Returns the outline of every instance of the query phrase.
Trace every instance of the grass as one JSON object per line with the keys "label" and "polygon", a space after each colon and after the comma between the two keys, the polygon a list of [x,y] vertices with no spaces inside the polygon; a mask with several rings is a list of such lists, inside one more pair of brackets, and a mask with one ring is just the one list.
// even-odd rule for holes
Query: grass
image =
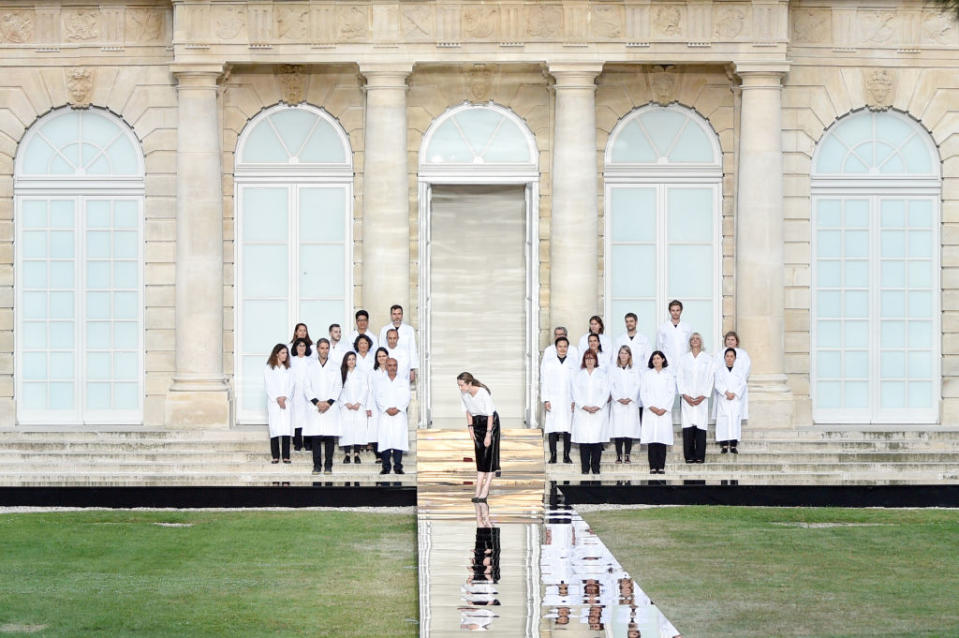
{"label": "grass", "polygon": [[[416,523],[413,515],[336,512],[228,512],[88,511],[0,515],[0,635],[38,629],[37,636],[176,636],[257,636],[416,637],[417,618]],[[171,523],[190,526],[161,526],[156,523]]]}
{"label": "grass", "polygon": [[853,637],[920,636],[959,636],[959,510],[890,510],[807,508],[686,507],[591,512],[584,516],[627,570],[686,638],[729,636],[739,638],[781,636]]}

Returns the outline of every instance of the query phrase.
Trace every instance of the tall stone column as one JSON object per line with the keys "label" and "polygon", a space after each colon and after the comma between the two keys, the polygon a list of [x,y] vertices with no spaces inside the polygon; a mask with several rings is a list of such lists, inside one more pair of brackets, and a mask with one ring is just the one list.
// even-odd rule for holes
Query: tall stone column
{"label": "tall stone column", "polygon": [[407,78],[412,70],[412,65],[394,64],[363,64],[359,70],[366,79],[366,99],[363,190],[362,269],[363,304],[371,316],[371,328],[376,331],[389,321],[389,306],[399,304],[405,308],[405,321],[412,321],[410,306],[410,259],[409,180],[407,157],[407,117],[406,108]]}
{"label": "tall stone column", "polygon": [[218,79],[223,71],[221,65],[173,65],[172,70],[177,79],[178,110],[176,226],[177,230],[176,261],[175,319],[176,335],[175,354],[176,370],[166,403],[166,425],[175,428],[220,428],[230,426],[230,407],[228,387],[223,370],[223,211],[220,125],[217,99]]}
{"label": "tall stone column", "polygon": [[783,211],[782,89],[781,79],[787,69],[784,65],[754,68],[750,65],[739,65],[736,72],[741,78],[741,108],[737,202],[736,283],[737,331],[752,360],[752,368],[749,386],[749,420],[752,425],[772,427],[792,424],[793,398],[787,384],[784,365],[784,260]]}
{"label": "tall stone column", "polygon": [[583,331],[589,317],[599,310],[598,277],[598,227],[595,113],[595,79],[602,70],[602,64],[551,64],[548,71],[554,78],[555,103],[550,234],[550,324],[567,326],[571,338]]}

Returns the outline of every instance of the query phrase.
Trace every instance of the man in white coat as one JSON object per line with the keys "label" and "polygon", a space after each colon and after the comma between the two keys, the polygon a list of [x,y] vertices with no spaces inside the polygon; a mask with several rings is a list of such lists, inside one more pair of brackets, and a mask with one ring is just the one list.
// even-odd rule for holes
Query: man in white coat
{"label": "man in white coat", "polygon": [[670,302],[668,307],[670,319],[659,326],[657,334],[657,349],[663,352],[667,360],[667,364],[678,366],[681,362],[682,356],[689,351],[689,340],[693,331],[689,325],[681,321],[683,306],[682,302],[675,299]]}
{"label": "man in white coat", "polygon": [[633,357],[634,367],[643,370],[647,368],[652,349],[651,345],[647,337],[638,331],[637,327],[638,323],[638,318],[635,313],[630,312],[625,315],[625,325],[626,331],[617,337],[613,350],[614,353],[618,353],[621,346],[625,345],[629,347]]}
{"label": "man in white coat", "polygon": [[397,330],[392,328],[386,331],[386,346],[389,356],[397,360],[398,368],[398,375],[404,378],[411,378],[411,363],[407,351],[398,345],[399,335]]}
{"label": "man in white coat", "polygon": [[342,334],[342,329],[340,324],[334,323],[329,326],[330,354],[330,359],[338,368],[341,364],[342,360],[346,353],[352,350],[352,343],[348,344],[341,340]]}
{"label": "man in white coat", "polygon": [[543,368],[548,362],[557,359],[557,351],[555,341],[561,337],[567,340],[568,347],[567,356],[573,360],[578,365],[580,353],[577,348],[568,341],[568,332],[565,326],[558,326],[554,328],[553,337],[553,343],[545,348],[542,356],[540,369],[542,374]]}
{"label": "man in white coat", "polygon": [[569,354],[570,347],[567,337],[561,336],[556,339],[553,347],[555,355],[551,360],[545,358],[541,370],[541,399],[544,405],[545,419],[544,431],[547,435],[550,454],[549,464],[557,463],[557,441],[561,436],[563,440],[563,463],[573,463],[570,454],[571,443],[572,405],[571,381],[579,367],[579,360]]}
{"label": "man in white coat", "polygon": [[380,474],[390,474],[391,464],[396,474],[404,474],[402,462],[403,452],[409,450],[407,409],[410,402],[410,385],[406,379],[398,375],[398,364],[396,359],[391,358],[386,361],[386,375],[375,375],[374,386],[374,394],[378,419],[378,450],[381,455],[382,469]]}
{"label": "man in white coat", "polygon": [[415,381],[416,370],[418,367],[418,355],[414,330],[409,324],[403,323],[404,312],[402,306],[395,304],[390,308],[391,323],[386,325],[380,330],[378,342],[381,346],[387,343],[387,331],[391,328],[398,330],[398,345],[407,351],[410,366],[409,379],[411,383]]}
{"label": "man in white coat", "polygon": [[311,417],[304,426],[303,435],[311,437],[313,460],[313,474],[325,473],[332,474],[333,458],[336,439],[341,433],[340,410],[333,407],[339,397],[342,387],[341,369],[330,359],[330,342],[322,337],[317,343],[317,364],[310,367],[303,392],[315,409],[311,413]]}
{"label": "man in white coat", "polygon": [[365,309],[360,309],[355,314],[355,320],[356,328],[351,333],[349,341],[351,350],[356,338],[361,334],[365,334],[371,341],[369,352],[374,354],[378,346],[378,341],[375,334],[369,327],[369,314]]}

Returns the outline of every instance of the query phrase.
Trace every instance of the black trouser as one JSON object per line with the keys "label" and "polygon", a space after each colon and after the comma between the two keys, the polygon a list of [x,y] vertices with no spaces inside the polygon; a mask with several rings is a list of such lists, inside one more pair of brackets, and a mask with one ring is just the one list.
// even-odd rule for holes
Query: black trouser
{"label": "black trouser", "polygon": [[313,436],[307,438],[312,447],[313,465],[315,471],[322,469],[332,471],[336,437],[332,436]]}
{"label": "black trouser", "polygon": [[662,443],[650,443],[648,446],[648,455],[649,465],[651,470],[660,470],[665,468],[665,466],[667,455],[667,445]]}
{"label": "black trouser", "polygon": [[276,437],[271,437],[270,440],[271,454],[273,459],[277,459],[280,458],[280,449],[282,444],[282,457],[285,461],[290,458],[290,436],[278,436]]}
{"label": "black trouser", "polygon": [[723,448],[727,447],[736,448],[738,444],[738,440],[734,439],[729,440],[719,441],[718,442]]}
{"label": "black trouser", "polygon": [[402,461],[403,451],[396,449],[386,449],[381,452],[382,469],[387,473],[391,470],[391,459],[394,471],[398,472],[402,471],[403,467]]}
{"label": "black trouser", "polygon": [[624,447],[625,449],[625,456],[630,456],[633,442],[633,439],[626,437],[616,437],[614,441],[616,451],[617,459],[621,459]]}
{"label": "black trouser", "polygon": [[568,432],[553,432],[548,434],[548,440],[551,459],[555,459],[557,452],[557,442],[560,436],[562,436],[563,442],[563,456],[564,460],[569,457],[571,444],[571,434]]}
{"label": "black trouser", "polygon": [[302,449],[310,450],[311,448],[310,437],[303,437],[302,432],[302,428],[294,428],[293,445],[294,449],[298,451]]}
{"label": "black trouser", "polygon": [[591,469],[594,474],[600,474],[600,464],[603,447],[603,443],[580,443],[581,469],[583,474],[587,474]]}
{"label": "black trouser", "polygon": [[698,427],[688,427],[682,429],[683,437],[684,458],[687,462],[704,461],[706,449],[706,430],[699,429]]}

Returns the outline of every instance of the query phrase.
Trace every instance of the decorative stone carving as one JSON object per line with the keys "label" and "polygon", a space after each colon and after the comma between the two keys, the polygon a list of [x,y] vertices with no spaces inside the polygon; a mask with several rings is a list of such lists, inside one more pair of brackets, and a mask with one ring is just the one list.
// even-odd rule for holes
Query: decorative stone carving
{"label": "decorative stone carving", "polygon": [[607,39],[617,39],[622,37],[625,19],[620,7],[616,6],[603,6],[594,4],[591,10],[591,17],[590,22],[593,35]]}
{"label": "decorative stone carving", "polygon": [[93,90],[93,73],[90,69],[82,67],[74,67],[65,70],[65,76],[68,99],[68,104],[73,108],[88,108],[91,103],[91,98]]}
{"label": "decorative stone carving", "polygon": [[895,11],[891,10],[861,10],[858,16],[858,20],[861,38],[867,42],[880,44],[888,42],[895,35],[898,25]]}
{"label": "decorative stone carving", "polygon": [[828,42],[832,35],[832,17],[831,8],[801,8],[794,10],[792,14],[793,34],[793,40],[798,43],[817,44]]}
{"label": "decorative stone carving", "polygon": [[866,97],[867,107],[871,110],[885,110],[892,106],[894,100],[895,88],[895,79],[891,71],[886,69],[876,69],[872,70],[867,70],[864,74],[864,93]]}
{"label": "decorative stone carving", "polygon": [[681,9],[676,6],[657,6],[652,9],[652,17],[651,22],[653,33],[663,37],[672,38],[682,37],[683,33],[683,17]]}
{"label": "decorative stone carving", "polygon": [[404,40],[420,41],[427,40],[432,36],[432,6],[413,6],[401,7],[401,30]]}
{"label": "decorative stone carving", "polygon": [[491,98],[491,94],[493,75],[491,69],[483,64],[474,64],[469,73],[467,91],[469,100],[476,103],[483,102],[488,102]]}
{"label": "decorative stone carving", "polygon": [[562,31],[563,17],[563,12],[561,7],[556,5],[550,5],[536,4],[529,7],[526,32],[528,36],[534,39],[541,39],[546,40],[555,38]]}
{"label": "decorative stone carving", "polygon": [[499,10],[495,7],[483,5],[477,6],[464,6],[463,11],[462,24],[463,32],[467,37],[475,39],[485,39],[489,38],[496,32],[499,18]]}
{"label": "decorative stone carving", "polygon": [[355,6],[343,6],[337,7],[337,22],[338,28],[337,33],[339,41],[350,42],[363,41],[368,38],[369,28],[369,19],[367,7],[353,5]]}
{"label": "decorative stone carving", "polygon": [[719,6],[716,10],[714,21],[714,38],[721,40],[733,40],[742,33],[746,16],[746,10],[740,6]]}
{"label": "decorative stone carving", "polygon": [[24,43],[32,40],[34,32],[34,25],[32,12],[26,11],[11,11],[0,15],[0,41],[12,43]]}
{"label": "decorative stone carving", "polygon": [[302,65],[279,65],[277,69],[277,79],[279,83],[281,92],[281,101],[289,105],[295,105],[304,102],[306,98],[306,77],[303,72],[304,68]]}
{"label": "decorative stone carving", "polygon": [[922,14],[922,30],[923,40],[942,45],[954,45],[956,40],[954,22],[953,18],[948,14],[938,11],[927,11]]}
{"label": "decorative stone carving", "polygon": [[653,102],[662,106],[666,106],[677,101],[679,76],[675,66],[662,66],[658,65],[650,68],[648,75]]}
{"label": "decorative stone carving", "polygon": [[302,5],[281,5],[277,4],[275,7],[275,14],[277,37],[282,40],[293,40],[306,41],[309,28],[309,7]]}
{"label": "decorative stone carving", "polygon": [[246,26],[246,10],[244,6],[229,5],[214,7],[214,29],[215,33],[219,38],[228,40],[236,38]]}
{"label": "decorative stone carving", "polygon": [[161,11],[153,9],[129,8],[126,11],[126,23],[125,36],[127,41],[136,42],[156,42],[163,39],[164,33],[165,14]]}
{"label": "decorative stone carving", "polygon": [[63,10],[63,31],[65,40],[73,42],[94,40],[99,37],[99,11],[90,9]]}

